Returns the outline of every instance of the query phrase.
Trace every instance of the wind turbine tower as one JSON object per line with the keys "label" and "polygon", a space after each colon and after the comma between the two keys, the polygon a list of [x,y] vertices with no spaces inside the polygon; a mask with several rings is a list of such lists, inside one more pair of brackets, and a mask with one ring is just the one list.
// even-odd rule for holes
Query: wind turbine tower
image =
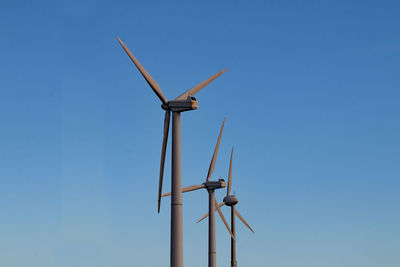
{"label": "wind turbine tower", "polygon": [[224,73],[227,69],[223,70],[185,92],[173,100],[168,101],[163,94],[159,85],[146,70],[129,50],[121,40],[117,38],[122,47],[138,69],[144,78],[162,103],[161,108],[165,110],[164,129],[161,157],[158,196],[158,212],[160,212],[160,207],[162,187],[166,149],[168,137],[170,118],[170,114],[172,111],[172,148],[171,171],[171,227],[170,256],[170,267],[183,267],[183,242],[182,215],[181,166],[181,112],[195,110],[199,107],[194,95],[214,80]]}
{"label": "wind turbine tower", "polygon": [[[182,188],[183,193],[192,191],[204,188],[208,190],[209,196],[209,228],[208,251],[208,267],[216,267],[216,236],[215,217],[215,213],[211,211],[217,210],[221,218],[234,240],[234,237],[225,218],[223,214],[219,208],[215,198],[215,190],[218,189],[223,188],[227,185],[223,179],[219,179],[218,181],[210,181],[210,179],[214,170],[220,143],[225,121],[224,119],[217,141],[208,171],[207,175],[206,180],[203,184],[199,185],[195,185],[189,186]],[[171,195],[171,192],[161,195],[164,197]]]}

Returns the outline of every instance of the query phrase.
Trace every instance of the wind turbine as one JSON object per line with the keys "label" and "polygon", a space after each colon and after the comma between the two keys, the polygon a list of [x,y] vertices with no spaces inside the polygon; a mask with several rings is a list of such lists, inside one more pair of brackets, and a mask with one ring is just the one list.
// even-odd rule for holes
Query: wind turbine
{"label": "wind turbine", "polygon": [[[222,212],[218,209],[224,205],[229,206],[231,209],[231,246],[231,267],[237,267],[236,254],[236,231],[235,218],[236,216],[254,233],[253,229],[249,225],[237,210],[235,206],[239,201],[235,195],[231,195],[232,179],[232,166],[233,152],[233,148],[232,148],[230,160],[229,174],[228,179],[227,193],[222,202],[216,205],[218,212]],[[197,223],[201,221],[209,215],[209,213],[211,217],[214,212],[209,211],[209,212],[205,214],[202,218],[197,221]]]}
{"label": "wind turbine", "polygon": [[160,212],[160,207],[162,187],[166,148],[167,144],[171,110],[172,112],[172,149],[171,172],[171,190],[172,194],[171,205],[171,222],[170,263],[170,267],[183,267],[183,242],[182,221],[181,170],[181,120],[180,113],[186,111],[198,109],[198,103],[194,95],[214,80],[224,73],[227,69],[221,71],[192,88],[188,90],[173,100],[168,101],[163,94],[159,85],[151,76],[129,50],[121,40],[117,37],[119,42],[123,48],[162,103],[161,108],[165,110],[164,127],[164,131],[161,156],[158,195],[158,212]]}
{"label": "wind turbine", "polygon": [[[225,120],[224,119],[217,141],[208,171],[207,175],[206,180],[203,184],[199,185],[194,185],[182,188],[182,192],[188,192],[204,188],[206,188],[209,194],[209,215],[210,213],[209,222],[209,226],[208,263],[208,267],[216,267],[216,245],[215,222],[215,213],[211,211],[217,210],[221,218],[234,240],[234,236],[231,231],[227,222],[217,204],[214,191],[217,189],[223,188],[227,185],[223,179],[219,179],[218,181],[210,181],[210,179],[214,170],[220,142],[224,126]],[[162,195],[164,197],[171,195],[171,193],[169,192]]]}

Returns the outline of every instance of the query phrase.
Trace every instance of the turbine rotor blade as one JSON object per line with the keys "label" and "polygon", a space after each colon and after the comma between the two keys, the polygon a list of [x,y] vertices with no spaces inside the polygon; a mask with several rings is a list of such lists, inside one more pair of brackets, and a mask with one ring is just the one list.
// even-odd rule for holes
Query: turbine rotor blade
{"label": "turbine rotor blade", "polygon": [[164,168],[166,153],[167,144],[169,131],[170,115],[170,111],[167,110],[165,113],[164,126],[164,130],[162,148],[161,154],[160,171],[159,178],[158,197],[158,213],[160,213],[161,197],[163,180]]}
{"label": "turbine rotor blade", "polygon": [[227,68],[223,70],[212,76],[194,87],[188,90],[184,93],[177,97],[175,100],[182,100],[187,99],[188,96],[193,96],[202,89],[206,86],[224,73],[227,69]]}
{"label": "turbine rotor blade", "polygon": [[227,195],[227,196],[230,195],[232,184],[232,167],[233,151],[233,146],[232,148],[230,160],[229,173],[228,178]]}
{"label": "turbine rotor blade", "polygon": [[[189,186],[182,188],[182,193],[184,193],[197,190],[200,189],[205,188],[205,185],[203,184],[201,185],[195,185]],[[171,196],[171,192],[167,192],[169,193],[162,194],[161,197]]]}
{"label": "turbine rotor blade", "polygon": [[[208,217],[209,213],[207,212],[203,217],[199,219],[196,223],[198,223],[207,217]],[[219,208],[223,206],[223,205],[226,203],[222,202],[218,205],[217,205]]]}
{"label": "turbine rotor blade", "polygon": [[118,36],[117,38],[120,44],[127,54],[131,59],[140,72],[154,92],[162,102],[163,104],[167,104],[167,102],[168,102],[166,98],[163,94],[159,85],[158,84],[146,70],[135,57],[121,40],[120,40]]}
{"label": "turbine rotor blade", "polygon": [[240,214],[236,208],[235,211],[235,212],[238,217],[253,233],[255,233],[251,227],[249,225]]}
{"label": "turbine rotor blade", "polygon": [[182,188],[182,191],[183,193],[193,191],[200,189],[205,188],[205,185],[203,184],[201,185],[194,185]]}
{"label": "turbine rotor blade", "polygon": [[165,193],[160,196],[163,197],[164,197],[172,195],[171,194],[171,192],[167,192],[169,193]]}
{"label": "turbine rotor blade", "polygon": [[209,168],[207,176],[206,181],[210,181],[209,180],[214,170],[215,166],[215,164],[218,152],[220,142],[224,126],[225,121],[225,117],[218,137],[216,147],[215,147],[211,162]]}
{"label": "turbine rotor blade", "polygon": [[231,230],[221,210],[220,209],[216,200],[214,196],[214,200],[216,209],[217,210],[219,215],[226,227],[230,234],[233,239],[235,239],[235,237],[231,231]]}

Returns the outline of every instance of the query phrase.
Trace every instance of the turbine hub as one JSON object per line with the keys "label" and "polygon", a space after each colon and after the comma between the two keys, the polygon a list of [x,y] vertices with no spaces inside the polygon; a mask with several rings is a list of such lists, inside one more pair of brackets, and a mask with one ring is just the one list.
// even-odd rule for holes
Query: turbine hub
{"label": "turbine hub", "polygon": [[163,104],[162,103],[161,108],[167,111],[170,110],[169,105],[168,107],[168,102],[167,104]]}
{"label": "turbine hub", "polygon": [[237,198],[233,195],[229,195],[227,196],[223,199],[223,200],[225,204],[225,205],[229,206],[233,206],[237,204],[239,202],[238,199],[239,198]]}

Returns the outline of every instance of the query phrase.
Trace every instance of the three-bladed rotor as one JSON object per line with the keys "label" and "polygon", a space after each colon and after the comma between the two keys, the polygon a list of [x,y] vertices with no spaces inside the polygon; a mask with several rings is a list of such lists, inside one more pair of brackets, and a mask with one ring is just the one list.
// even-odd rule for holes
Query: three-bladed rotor
{"label": "three-bladed rotor", "polygon": [[[238,198],[237,200],[236,196],[229,194],[231,193],[232,181],[232,166],[233,152],[233,148],[232,148],[230,160],[229,173],[228,178],[227,193],[223,200],[220,204],[216,203],[216,206],[220,212],[219,208],[225,205],[226,206],[235,206],[238,202]],[[245,224],[254,234],[254,231],[250,226],[245,220],[242,215],[238,212],[236,208],[234,210],[235,215],[243,222],[241,223]],[[209,214],[208,211],[204,216],[197,221],[197,223],[201,221],[206,218]]]}
{"label": "three-bladed rotor", "polygon": [[227,69],[221,71],[202,82],[190,89],[185,92],[173,100],[169,101],[167,99],[163,94],[159,85],[140,63],[136,58],[129,50],[123,42],[117,37],[118,40],[122,47],[135,65],[154,92],[161,101],[162,103],[161,107],[165,110],[163,137],[161,156],[160,169],[159,179],[158,194],[158,212],[160,212],[161,198],[163,180],[164,168],[166,153],[169,129],[170,119],[170,112],[182,112],[190,110],[194,110],[198,108],[198,103],[194,96],[197,93],[210,83],[223,74]]}

